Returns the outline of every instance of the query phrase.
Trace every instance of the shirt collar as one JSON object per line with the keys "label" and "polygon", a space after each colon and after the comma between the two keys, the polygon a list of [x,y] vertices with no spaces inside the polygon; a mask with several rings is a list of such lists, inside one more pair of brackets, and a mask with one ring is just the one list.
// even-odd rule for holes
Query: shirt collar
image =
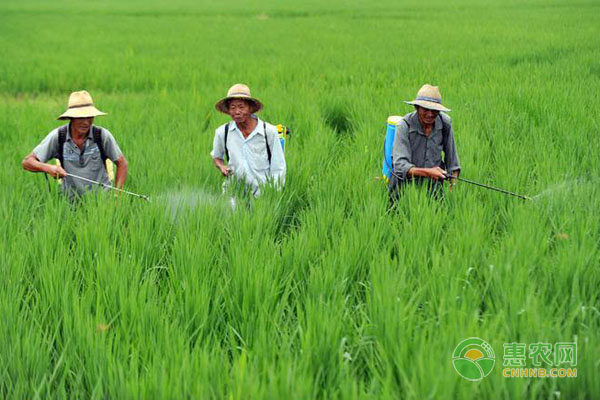
{"label": "shirt collar", "polygon": [[[260,135],[265,135],[264,127],[264,123],[263,122],[259,117],[252,113],[251,117],[257,120],[257,125],[253,131],[252,131],[248,137],[252,136],[255,132]],[[241,130],[236,126],[238,125],[234,122],[236,121],[231,121],[231,126],[232,130],[238,130],[241,135]]]}

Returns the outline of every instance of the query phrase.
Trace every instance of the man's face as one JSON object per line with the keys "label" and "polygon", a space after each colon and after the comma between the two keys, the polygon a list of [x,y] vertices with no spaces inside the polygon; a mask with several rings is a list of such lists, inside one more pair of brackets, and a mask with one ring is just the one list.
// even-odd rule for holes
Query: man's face
{"label": "man's face", "polygon": [[436,110],[432,110],[417,106],[417,111],[420,122],[424,125],[430,125],[434,123],[435,119],[438,115],[440,112]]}
{"label": "man's face", "polygon": [[94,118],[93,117],[90,117],[86,118],[72,118],[71,121],[71,125],[72,129],[75,134],[82,135],[86,134],[89,130],[92,124]]}
{"label": "man's face", "polygon": [[228,109],[229,113],[233,120],[237,123],[242,123],[247,121],[250,117],[251,113],[251,109],[250,104],[246,101],[242,99],[234,99],[229,102]]}

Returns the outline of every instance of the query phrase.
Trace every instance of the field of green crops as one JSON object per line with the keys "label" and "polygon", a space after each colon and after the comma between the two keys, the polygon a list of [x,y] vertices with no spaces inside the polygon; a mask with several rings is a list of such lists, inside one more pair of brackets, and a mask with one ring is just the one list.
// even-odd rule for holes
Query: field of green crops
{"label": "field of green crops", "polygon": [[[457,1],[279,1],[3,0],[0,4],[0,222],[0,398],[162,399],[205,398],[254,399],[398,399],[496,398],[600,399],[600,118],[600,3],[586,0]],[[386,191],[379,177],[386,117],[412,112],[407,104],[423,83],[438,84],[453,120],[463,177],[536,197],[528,202],[462,183],[440,202],[413,188],[406,193],[397,211],[388,212]],[[72,208],[41,175],[23,171],[20,162],[58,122],[71,91],[89,89],[98,108],[110,114],[94,121],[113,132],[131,166],[126,189],[150,195],[152,203],[129,197],[91,196]],[[288,124],[294,132],[286,149],[288,172],[284,191],[268,191],[256,201],[241,201],[234,213],[220,194],[222,180],[209,157],[215,128],[227,120],[213,105],[233,83],[245,82],[266,105],[260,116],[271,122]],[[577,342],[577,378],[503,378],[503,344]],[[496,364],[489,376],[475,383],[464,379],[453,369],[452,352],[467,337],[480,337],[494,348]]]}

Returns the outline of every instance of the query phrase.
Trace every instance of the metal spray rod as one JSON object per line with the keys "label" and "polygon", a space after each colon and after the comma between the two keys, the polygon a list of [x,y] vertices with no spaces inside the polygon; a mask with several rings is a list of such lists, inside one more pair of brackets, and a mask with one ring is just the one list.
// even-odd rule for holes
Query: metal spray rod
{"label": "metal spray rod", "polygon": [[92,180],[76,175],[68,173],[65,175],[75,178],[91,183],[96,184],[105,188],[106,188],[120,192],[143,199],[150,202],[150,198],[148,196],[135,193],[128,191],[115,187],[96,181]]}
{"label": "metal spray rod", "polygon": [[482,187],[488,189],[496,191],[513,196],[526,200],[532,200],[532,198],[528,196],[515,193],[502,189],[487,185],[479,183],[469,180],[463,178],[455,177],[451,175],[447,175],[445,179],[454,179],[474,185]]}

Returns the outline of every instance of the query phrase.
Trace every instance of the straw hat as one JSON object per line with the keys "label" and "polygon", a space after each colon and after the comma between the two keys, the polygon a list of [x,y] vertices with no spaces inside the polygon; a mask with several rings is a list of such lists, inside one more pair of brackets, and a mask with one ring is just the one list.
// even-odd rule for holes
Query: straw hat
{"label": "straw hat", "polygon": [[448,112],[452,109],[447,108],[441,104],[441,95],[439,90],[437,86],[433,86],[428,84],[424,84],[418,92],[416,100],[410,101],[405,101],[405,103],[422,107],[427,109]]}
{"label": "straw hat", "polygon": [[248,101],[252,104],[252,108],[251,113],[255,113],[259,111],[263,108],[263,104],[257,99],[252,97],[250,90],[248,86],[244,84],[234,84],[228,91],[226,97],[217,102],[215,106],[217,110],[225,114],[229,114],[227,106],[227,101],[234,99],[243,99]]}
{"label": "straw hat", "polygon": [[88,92],[84,90],[80,91],[72,92],[69,97],[67,111],[58,117],[58,120],[73,118],[83,118],[108,115],[94,107],[92,98]]}

